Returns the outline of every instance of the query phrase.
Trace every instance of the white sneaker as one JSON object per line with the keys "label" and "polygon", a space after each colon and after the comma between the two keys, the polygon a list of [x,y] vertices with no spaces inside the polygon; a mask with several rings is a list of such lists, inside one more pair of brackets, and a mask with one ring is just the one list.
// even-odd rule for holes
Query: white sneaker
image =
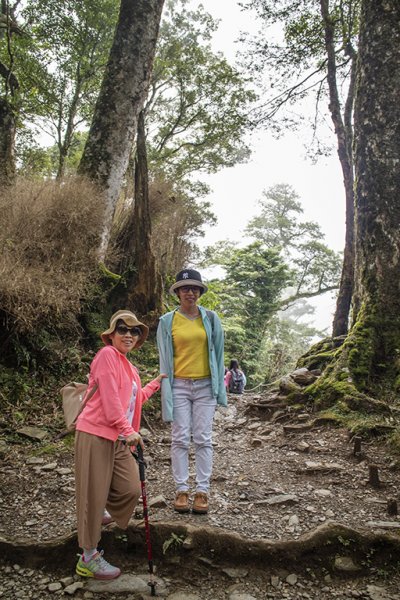
{"label": "white sneaker", "polygon": [[76,567],[76,573],[81,576],[86,577],[92,577],[95,579],[107,580],[117,578],[121,573],[120,569],[109,564],[103,557],[103,551],[97,553],[87,562],[85,562],[81,554]]}

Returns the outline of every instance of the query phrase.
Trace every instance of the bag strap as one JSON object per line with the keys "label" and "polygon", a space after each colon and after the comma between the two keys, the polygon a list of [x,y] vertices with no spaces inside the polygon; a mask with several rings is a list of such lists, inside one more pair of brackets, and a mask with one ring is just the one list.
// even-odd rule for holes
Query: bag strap
{"label": "bag strap", "polygon": [[91,388],[90,393],[88,389],[82,401],[80,409],[78,415],[78,417],[85,407],[87,403],[94,394],[98,388],[98,385],[95,383],[93,387]]}

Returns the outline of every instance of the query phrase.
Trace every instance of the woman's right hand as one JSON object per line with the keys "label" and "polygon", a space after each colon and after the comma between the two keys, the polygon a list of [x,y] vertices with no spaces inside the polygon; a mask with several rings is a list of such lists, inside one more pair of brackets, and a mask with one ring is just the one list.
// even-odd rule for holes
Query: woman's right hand
{"label": "woman's right hand", "polygon": [[138,432],[134,432],[127,437],[126,436],[125,441],[128,446],[136,446],[140,445],[143,449],[144,447],[143,440]]}

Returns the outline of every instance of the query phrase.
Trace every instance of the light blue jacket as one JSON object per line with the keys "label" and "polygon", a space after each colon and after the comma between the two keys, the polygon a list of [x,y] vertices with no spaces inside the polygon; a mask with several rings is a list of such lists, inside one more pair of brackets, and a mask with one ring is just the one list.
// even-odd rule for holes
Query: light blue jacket
{"label": "light blue jacket", "polygon": [[[223,406],[227,406],[227,400],[226,391],[224,383],[224,336],[220,320],[216,313],[205,309],[199,305],[199,309],[208,340],[209,356],[209,362],[212,384],[213,395],[216,399],[218,404]],[[173,421],[173,401],[172,388],[174,377],[174,364],[172,330],[172,324],[174,315],[176,310],[167,313],[160,318],[157,333],[157,340],[160,362],[160,373],[164,373],[168,375],[168,379],[163,379],[161,384],[162,416],[164,421]]]}

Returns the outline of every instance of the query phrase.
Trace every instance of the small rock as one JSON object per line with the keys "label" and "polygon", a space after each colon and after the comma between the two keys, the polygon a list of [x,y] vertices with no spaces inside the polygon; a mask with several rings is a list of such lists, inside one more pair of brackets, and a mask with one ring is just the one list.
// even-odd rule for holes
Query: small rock
{"label": "small rock", "polygon": [[149,429],[144,428],[140,428],[140,430],[139,432],[142,437],[149,438],[151,437],[151,433]]}
{"label": "small rock", "polygon": [[367,591],[371,600],[388,600],[392,598],[394,598],[388,592],[385,588],[373,585],[367,585]]}
{"label": "small rock", "polygon": [[47,589],[51,592],[55,592],[62,589],[62,584],[59,582],[54,582],[49,584]]}
{"label": "small rock", "polygon": [[272,587],[277,588],[278,588],[280,584],[280,580],[278,576],[273,576],[275,575],[271,576],[271,583]]}
{"label": "small rock", "polygon": [[333,495],[331,491],[326,489],[318,489],[317,491],[316,489],[314,493],[318,496],[323,497],[330,497]]}
{"label": "small rock", "polygon": [[303,452],[306,453],[310,451],[310,445],[304,441],[300,441],[297,445],[296,448],[299,452]]}
{"label": "small rock", "polygon": [[372,527],[386,529],[400,529],[400,523],[398,522],[386,521],[368,521],[365,525]]}
{"label": "small rock", "polygon": [[41,441],[48,437],[48,432],[36,427],[26,426],[16,431],[18,434],[22,436]]}
{"label": "small rock", "polygon": [[259,428],[263,425],[262,424],[261,422],[254,422],[247,425],[247,429],[252,430],[254,430]]}
{"label": "small rock", "polygon": [[336,570],[348,573],[354,573],[360,571],[360,567],[356,565],[350,557],[342,556],[344,557],[336,557],[335,561],[334,562],[334,566]]}
{"label": "small rock", "polygon": [[261,447],[263,443],[261,439],[259,438],[253,438],[251,441],[252,448],[253,447]]}
{"label": "small rock", "polygon": [[229,576],[232,579],[239,578],[243,578],[247,576],[248,574],[248,570],[239,568],[225,568],[221,570],[223,571],[222,572]]}
{"label": "small rock", "polygon": [[313,424],[314,423],[310,422],[308,423],[304,423],[289,425],[284,425],[283,428],[284,433],[299,433],[308,431],[313,428]]}
{"label": "small rock", "polygon": [[44,471],[51,471],[56,469],[57,467],[57,463],[55,462],[51,463],[49,463],[45,465],[41,468]]}
{"label": "small rock", "polygon": [[[71,595],[74,595],[78,589],[82,589],[84,587],[84,583],[82,582],[74,582],[64,588],[64,593]],[[87,598],[86,593],[84,597]],[[92,596],[89,597],[93,597],[93,594]]]}
{"label": "small rock", "polygon": [[32,456],[33,457],[29,457],[26,462],[27,465],[40,465],[44,463],[44,459],[42,457],[38,457]]}
{"label": "small rock", "polygon": [[[55,471],[60,475],[67,475],[72,473],[73,472],[72,469],[68,468],[60,468]],[[44,470],[44,467],[43,468]]]}
{"label": "small rock", "polygon": [[283,494],[277,495],[271,497],[267,499],[254,502],[255,505],[270,505],[289,504],[298,503],[299,501],[298,497],[292,494]]}
{"label": "small rock", "polygon": [[305,386],[309,385],[317,380],[317,376],[312,373],[306,368],[299,368],[290,374],[290,376],[297,384]]}
{"label": "small rock", "polygon": [[[148,593],[149,589],[148,582],[148,575],[139,576],[127,574],[122,574],[116,579],[106,581],[91,579],[90,578],[86,585],[86,589],[95,593],[102,593],[106,589],[108,593],[120,594],[121,593]],[[156,592],[162,595],[165,591],[165,584],[158,576],[155,580],[157,584]],[[189,600],[189,596],[185,596],[185,600]]]}
{"label": "small rock", "polygon": [[295,585],[297,583],[298,579],[297,575],[295,574],[291,574],[287,577],[286,578],[286,582],[291,585]]}
{"label": "small rock", "polygon": [[166,508],[168,505],[163,495],[159,495],[155,497],[149,500],[149,508]]}

